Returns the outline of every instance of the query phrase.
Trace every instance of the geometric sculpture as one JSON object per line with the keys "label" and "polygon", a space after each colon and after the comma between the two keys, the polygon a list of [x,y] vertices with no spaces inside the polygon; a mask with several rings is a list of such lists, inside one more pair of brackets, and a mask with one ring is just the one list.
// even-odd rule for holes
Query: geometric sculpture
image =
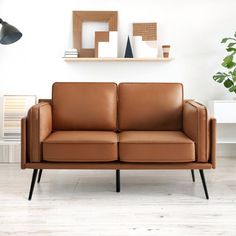
{"label": "geometric sculpture", "polygon": [[95,32],[95,57],[98,57],[98,44],[101,42],[109,42],[109,32],[105,31],[97,31],[99,32]]}
{"label": "geometric sculpture", "polygon": [[[117,31],[117,15],[118,15],[117,11],[73,11],[73,38],[74,48],[76,48],[77,49],[79,53],[79,57],[95,57],[95,47],[86,49],[82,47],[82,32],[83,22],[108,22],[108,25],[109,31]],[[95,37],[95,45],[96,43],[96,36],[97,32],[96,31],[95,35],[91,35],[91,37]],[[97,36],[97,43],[99,42],[98,39],[102,36],[98,35]]]}
{"label": "geometric sculpture", "polygon": [[101,32],[95,32],[95,57],[102,58],[117,58],[118,48],[118,42],[117,31],[112,31],[108,32],[104,31],[99,31]]}
{"label": "geometric sculpture", "polygon": [[156,58],[158,55],[157,35],[157,24],[155,23],[134,23],[133,26],[133,40],[134,52],[134,56],[137,58]]}
{"label": "geometric sculpture", "polygon": [[145,41],[152,41],[157,40],[157,24],[155,23],[133,23],[133,36],[142,36],[142,40]]}
{"label": "geometric sculpture", "polygon": [[124,57],[127,58],[133,58],[133,54],[130,41],[129,36],[128,36],[126,48],[125,55]]}
{"label": "geometric sculpture", "polygon": [[134,50],[134,54],[135,58],[156,58],[158,55],[158,50],[157,41],[143,41],[141,36],[134,36],[133,39]]}

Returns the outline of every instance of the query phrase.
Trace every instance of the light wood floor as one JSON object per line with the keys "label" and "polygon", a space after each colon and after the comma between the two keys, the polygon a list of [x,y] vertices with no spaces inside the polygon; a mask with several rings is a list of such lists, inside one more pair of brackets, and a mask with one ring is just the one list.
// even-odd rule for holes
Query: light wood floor
{"label": "light wood floor", "polygon": [[49,170],[43,172],[41,183],[35,186],[35,191],[31,202],[27,200],[32,170],[21,170],[18,164],[0,164],[0,236],[11,235],[59,236],[63,235],[98,236],[119,236],[138,235],[143,236],[156,235],[164,236],[168,235],[175,236],[183,235],[194,236],[236,235],[236,158],[218,158],[218,166],[216,170],[205,171],[210,196],[210,200],[206,201],[198,172],[196,172],[196,183],[192,183],[190,171],[121,171],[121,193],[115,193],[115,171],[62,171]]}

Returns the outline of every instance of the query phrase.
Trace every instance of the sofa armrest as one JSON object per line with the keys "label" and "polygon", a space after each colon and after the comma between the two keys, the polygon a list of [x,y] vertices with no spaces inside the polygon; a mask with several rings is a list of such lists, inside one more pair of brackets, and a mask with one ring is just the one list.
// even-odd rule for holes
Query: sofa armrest
{"label": "sofa armrest", "polygon": [[183,130],[186,135],[195,142],[195,149],[196,161],[199,162],[207,162],[209,161],[210,153],[210,129],[208,117],[207,110],[205,106],[196,102],[192,100],[186,100],[184,104],[183,111]]}
{"label": "sofa armrest", "polygon": [[50,104],[51,103],[44,102],[40,102],[42,103],[37,104],[30,108],[28,112],[27,119],[27,155],[30,162],[40,162],[42,159],[42,143],[45,139],[52,131],[52,108]]}
{"label": "sofa armrest", "polygon": [[212,166],[215,170],[216,166],[216,120],[215,118],[211,118],[210,121],[210,147],[211,145],[210,152],[210,161],[212,164]]}
{"label": "sofa armrest", "polygon": [[26,138],[27,140],[26,126],[27,118],[25,117],[21,119],[21,168],[24,169],[25,167],[25,165],[27,161],[27,150],[26,152],[27,147],[26,144],[27,146]]}

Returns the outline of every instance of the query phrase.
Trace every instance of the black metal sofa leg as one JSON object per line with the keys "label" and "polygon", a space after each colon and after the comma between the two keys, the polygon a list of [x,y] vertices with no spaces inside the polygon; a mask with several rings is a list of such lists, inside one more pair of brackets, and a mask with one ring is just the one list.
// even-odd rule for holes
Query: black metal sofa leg
{"label": "black metal sofa leg", "polygon": [[31,200],[34,188],[37,176],[38,169],[34,169],[33,171],[31,183],[29,195],[28,200]]}
{"label": "black metal sofa leg", "polygon": [[39,172],[38,178],[37,182],[40,183],[41,178],[42,174],[42,169],[40,169]]}
{"label": "black metal sofa leg", "polygon": [[120,192],[120,170],[116,170],[116,192]]}
{"label": "black metal sofa leg", "polygon": [[195,182],[195,174],[193,168],[191,171],[192,179],[192,181]]}
{"label": "black metal sofa leg", "polygon": [[207,200],[208,198],[209,200],[209,197],[206,183],[205,179],[204,172],[203,170],[199,170],[202,182],[205,194]]}

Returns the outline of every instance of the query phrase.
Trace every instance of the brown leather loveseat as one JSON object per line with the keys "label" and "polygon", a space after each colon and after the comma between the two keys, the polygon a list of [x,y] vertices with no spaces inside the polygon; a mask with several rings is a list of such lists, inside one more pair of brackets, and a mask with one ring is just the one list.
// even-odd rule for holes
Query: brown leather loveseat
{"label": "brown leather loveseat", "polygon": [[52,99],[41,101],[30,109],[26,118],[22,119],[22,169],[28,168],[33,169],[33,173],[29,196],[29,200],[31,199],[38,172],[38,183],[40,180],[43,169],[112,169],[116,170],[116,191],[120,192],[120,170],[125,169],[187,169],[191,170],[194,182],[194,169],[199,169],[207,200],[208,194],[203,170],[215,168],[215,132],[216,120],[208,118],[207,110],[203,105],[191,100],[184,100],[182,83],[122,83],[118,85],[114,83],[96,83],[58,82],[53,84],[52,93]]}

